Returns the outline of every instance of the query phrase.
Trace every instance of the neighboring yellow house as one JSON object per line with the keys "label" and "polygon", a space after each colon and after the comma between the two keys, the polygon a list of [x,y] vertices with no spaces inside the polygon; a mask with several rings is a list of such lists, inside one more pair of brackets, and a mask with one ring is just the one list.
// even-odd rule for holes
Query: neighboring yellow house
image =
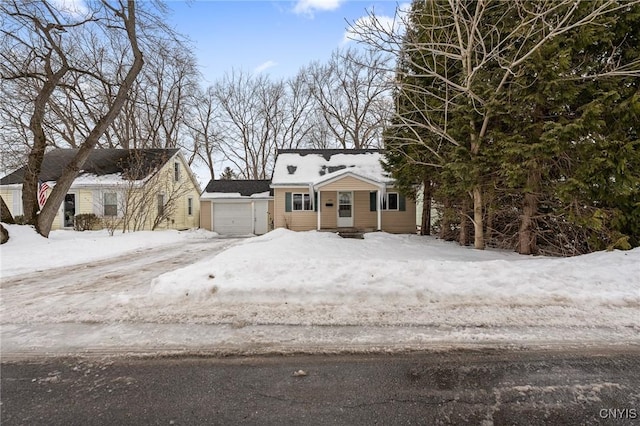
{"label": "neighboring yellow house", "polygon": [[416,206],[414,200],[406,198],[395,189],[393,180],[382,168],[383,151],[379,150],[299,150],[280,150],[276,159],[271,186],[274,191],[274,228],[282,227],[297,231],[310,230],[355,230],[361,232],[367,232],[379,230],[391,233],[416,233]]}
{"label": "neighboring yellow house", "polygon": [[[75,217],[80,214],[94,214],[101,219],[98,227],[125,229],[130,231],[160,229],[186,229],[199,227],[200,205],[199,199],[200,187],[187,162],[179,149],[94,149],[67,194],[54,221],[52,229],[73,229]],[[44,193],[47,197],[64,168],[76,154],[77,149],[57,149],[46,154],[41,168],[40,181],[50,187]],[[22,214],[22,185],[24,167],[0,179],[0,193],[14,217]]]}

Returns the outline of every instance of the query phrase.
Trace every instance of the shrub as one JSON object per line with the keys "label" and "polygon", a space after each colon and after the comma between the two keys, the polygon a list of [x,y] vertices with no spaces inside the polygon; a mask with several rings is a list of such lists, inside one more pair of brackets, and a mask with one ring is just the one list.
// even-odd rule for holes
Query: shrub
{"label": "shrub", "polygon": [[15,216],[14,219],[15,224],[21,225],[25,225],[26,224],[25,219],[23,215],[17,215],[19,216]]}
{"label": "shrub", "polygon": [[75,216],[74,221],[74,230],[78,231],[93,230],[99,222],[99,218],[95,214],[92,213],[88,214],[80,214]]}

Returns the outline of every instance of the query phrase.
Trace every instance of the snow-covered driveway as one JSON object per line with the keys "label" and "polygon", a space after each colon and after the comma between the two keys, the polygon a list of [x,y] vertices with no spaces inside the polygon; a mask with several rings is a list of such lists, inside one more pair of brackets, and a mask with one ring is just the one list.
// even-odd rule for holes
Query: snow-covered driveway
{"label": "snow-covered driveway", "polygon": [[188,239],[156,247],[146,247],[114,257],[82,264],[66,266],[10,277],[1,281],[2,301],[0,308],[0,317],[3,323],[60,323],[65,322],[94,323],[133,321],[154,321],[154,311],[148,306],[129,302],[145,298],[152,280],[166,272],[181,268],[207,257],[211,257],[237,243],[241,239]]}

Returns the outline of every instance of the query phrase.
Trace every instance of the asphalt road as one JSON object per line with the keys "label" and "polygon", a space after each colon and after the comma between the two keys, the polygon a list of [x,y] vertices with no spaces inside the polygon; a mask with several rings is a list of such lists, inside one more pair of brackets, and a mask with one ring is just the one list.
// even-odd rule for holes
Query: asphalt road
{"label": "asphalt road", "polygon": [[2,364],[1,425],[191,425],[214,424],[299,425],[448,424],[499,425],[586,425],[596,424],[627,425],[640,424],[640,352],[637,348],[619,349],[589,349],[568,351],[507,351],[503,350],[457,351],[367,356],[362,355],[213,358],[172,358],[54,359]]}

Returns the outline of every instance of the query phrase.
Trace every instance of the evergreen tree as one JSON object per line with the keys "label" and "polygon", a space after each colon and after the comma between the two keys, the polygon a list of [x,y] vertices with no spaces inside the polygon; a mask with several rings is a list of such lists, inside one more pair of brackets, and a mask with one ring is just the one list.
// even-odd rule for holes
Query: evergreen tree
{"label": "evergreen tree", "polygon": [[237,176],[235,172],[228,166],[226,166],[219,178],[221,180],[232,180],[237,179]]}

